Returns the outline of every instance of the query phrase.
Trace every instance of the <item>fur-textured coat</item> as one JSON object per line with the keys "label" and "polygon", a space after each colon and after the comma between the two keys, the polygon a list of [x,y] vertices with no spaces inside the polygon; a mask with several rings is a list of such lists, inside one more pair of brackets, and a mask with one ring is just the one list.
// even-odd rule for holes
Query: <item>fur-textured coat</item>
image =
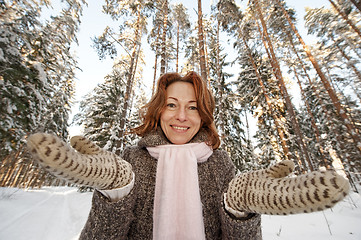
{"label": "fur-textured coat", "polygon": [[[117,202],[111,202],[98,191],[94,192],[91,209],[85,226],[81,233],[80,239],[134,239],[139,240],[148,239],[152,239],[153,219],[153,210],[154,196],[157,162],[156,158],[151,157],[146,148],[166,144],[170,144],[160,129],[157,129],[141,139],[137,146],[130,147],[125,150],[122,157],[131,164],[135,175],[135,182],[134,187],[129,195]],[[234,176],[235,170],[234,166],[225,151],[219,150],[214,150],[213,154],[206,162],[198,163],[198,173],[201,199],[203,206],[203,213],[206,237],[208,240],[219,239],[262,239],[261,232],[261,217],[257,214],[249,214],[247,218],[240,219],[236,219],[227,213],[223,204],[223,194],[227,189],[228,184]],[[200,131],[191,142],[201,142],[205,140],[206,136],[205,131]]]}

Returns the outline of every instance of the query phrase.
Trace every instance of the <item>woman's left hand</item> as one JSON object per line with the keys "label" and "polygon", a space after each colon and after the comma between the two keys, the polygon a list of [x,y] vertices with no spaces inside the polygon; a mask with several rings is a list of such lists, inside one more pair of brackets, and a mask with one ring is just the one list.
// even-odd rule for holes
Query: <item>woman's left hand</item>
{"label": "woman's left hand", "polygon": [[348,180],[333,171],[315,171],[295,177],[285,177],[293,171],[294,167],[293,162],[287,160],[279,163],[264,170],[254,171],[242,174],[232,180],[229,184],[226,201],[229,207],[235,210],[242,212],[276,215],[283,215],[319,211],[333,206],[347,195],[350,188]]}

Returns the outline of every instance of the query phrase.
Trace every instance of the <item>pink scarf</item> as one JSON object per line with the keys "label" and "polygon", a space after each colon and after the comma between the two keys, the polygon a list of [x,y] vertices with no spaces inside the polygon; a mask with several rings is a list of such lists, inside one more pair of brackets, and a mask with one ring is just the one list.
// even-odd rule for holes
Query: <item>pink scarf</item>
{"label": "pink scarf", "polygon": [[200,240],[205,239],[205,234],[202,211],[202,205],[199,191],[197,162],[205,162],[213,152],[212,148],[204,143],[192,143],[181,145],[165,145],[154,147],[148,147],[147,149],[151,156],[158,159],[157,167],[155,193],[153,219],[153,240],[162,240],[191,239]]}

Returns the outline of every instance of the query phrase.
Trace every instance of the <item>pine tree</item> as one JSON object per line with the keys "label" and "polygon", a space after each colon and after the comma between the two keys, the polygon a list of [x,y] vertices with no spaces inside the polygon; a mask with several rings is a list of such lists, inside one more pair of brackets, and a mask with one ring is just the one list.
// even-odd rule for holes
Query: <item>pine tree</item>
{"label": "pine tree", "polygon": [[161,30],[161,22],[162,20],[160,15],[161,11],[156,11],[156,12],[153,17],[153,22],[152,20],[153,27],[148,35],[147,40],[149,44],[152,51],[154,51],[155,58],[154,63],[154,71],[152,89],[152,95],[154,94],[157,76],[158,63],[158,59],[160,55],[161,49],[161,43],[160,41],[162,28]]}
{"label": "pine tree", "polygon": [[0,135],[2,151],[1,157],[7,155],[10,151],[18,149],[23,137],[36,131],[49,131],[63,137],[67,136],[68,117],[73,91],[74,70],[76,66],[76,62],[70,51],[70,44],[76,40],[75,36],[79,23],[83,3],[76,1],[67,1],[66,5],[60,13],[43,24],[40,19],[41,10],[43,6],[34,1],[18,1],[11,4],[3,2],[1,6],[1,13],[2,19],[1,23],[0,62],[0,86],[1,104],[6,107],[0,112],[1,126]]}
{"label": "pine tree", "polygon": [[162,41],[161,48],[161,58],[160,75],[163,75],[166,71],[167,43],[167,35],[169,23],[168,19],[169,11],[169,5],[168,0],[164,0],[160,1],[161,5],[160,8],[162,12],[162,28],[161,43]]}
{"label": "pine tree", "polygon": [[284,5],[278,0],[276,0],[277,5],[281,8],[286,18],[289,25],[292,29],[294,33],[297,37],[299,41],[302,45],[304,50],[318,75],[326,90],[332,102],[337,113],[344,123],[347,129],[348,133],[352,139],[357,150],[361,153],[361,145],[359,145],[360,137],[358,130],[351,124],[350,125],[350,120],[336,93],[334,88],[331,85],[330,81],[322,70],[320,65],[310,50],[308,46],[307,46],[298,32],[294,24],[290,18],[289,15],[285,9]]}
{"label": "pine tree", "polygon": [[[237,88],[236,92],[239,97],[239,103],[244,112],[246,117],[249,113],[253,114],[257,120],[259,129],[255,137],[258,141],[258,148],[254,150],[259,152],[259,157],[260,163],[266,165],[274,160],[287,157],[290,152],[288,149],[289,139],[287,139],[288,129],[287,122],[284,115],[284,105],[282,99],[280,99],[280,92],[276,83],[272,77],[270,63],[262,59],[262,47],[261,42],[254,36],[257,36],[257,28],[254,24],[254,21],[248,21],[250,14],[246,16],[241,13],[234,1],[225,0],[218,2],[217,6],[220,12],[220,19],[222,27],[235,39],[234,46],[238,51],[237,59],[240,71],[238,79],[233,85]],[[278,146],[278,142],[282,143],[283,150]],[[248,44],[252,44],[251,48]],[[251,43],[247,44],[248,40]],[[267,149],[270,151],[263,151]]]}
{"label": "pine tree", "polygon": [[27,135],[38,131],[54,133],[62,138],[66,138],[71,103],[74,90],[74,73],[77,63],[71,51],[72,44],[76,43],[76,34],[80,21],[84,1],[72,0],[62,2],[62,9],[58,12],[52,11],[50,18],[46,18],[41,15],[43,9],[52,7],[48,1],[18,1],[10,3],[3,0],[0,4],[1,20],[0,37],[0,102],[4,107],[0,112],[0,146],[3,150],[0,155],[1,175],[2,185],[17,187],[39,187],[43,185],[62,185],[66,182],[59,181],[37,165],[28,154],[23,142]]}
{"label": "pine tree", "polygon": [[[124,146],[130,144],[134,137],[131,137],[123,133],[124,129],[120,127],[123,120],[121,113],[124,109],[126,89],[128,61],[119,60],[114,65],[111,73],[106,76],[104,83],[100,84],[81,101],[80,108],[80,112],[75,117],[75,123],[84,127],[84,136],[95,142],[101,147],[113,152],[120,152],[123,150]],[[130,129],[138,125],[139,121],[136,115],[136,110],[132,111],[133,107],[131,103],[129,106],[130,112],[125,128],[125,132],[129,132]],[[134,92],[132,96],[137,98],[135,107],[133,108],[140,109],[139,105],[145,104],[143,96],[141,92],[135,96]],[[139,77],[135,77],[140,85]],[[138,88],[137,92],[142,88]],[[135,114],[130,113],[135,111]]]}
{"label": "pine tree", "polygon": [[226,61],[226,54],[222,53],[224,50],[221,45],[219,40],[220,36],[219,22],[217,16],[216,9],[213,9],[214,13],[210,23],[205,25],[204,29],[207,34],[209,54],[209,60],[208,65],[210,70],[209,75],[210,83],[214,96],[216,104],[216,107],[214,115],[217,128],[222,142],[221,147],[229,153],[230,157],[238,169],[241,170],[249,169],[249,165],[255,160],[254,157],[251,143],[246,140],[241,117],[241,111],[239,107],[236,94],[232,93],[233,85],[230,79],[233,75],[228,73],[224,70],[230,63]]}
{"label": "pine tree", "polygon": [[[334,10],[325,8],[317,8],[315,9],[307,9],[305,18],[308,32],[317,36],[319,40],[318,44],[311,49],[320,63],[333,88],[336,92],[342,107],[349,118],[347,122],[351,123],[356,132],[360,132],[359,124],[360,118],[356,116],[359,109],[359,105],[355,105],[350,97],[356,99],[360,102],[360,95],[358,88],[360,81],[360,55],[359,48],[355,48],[353,44],[360,44],[360,39],[357,35],[339,15]],[[360,154],[352,139],[348,129],[345,127],[345,123],[336,112],[330,99],[325,98],[319,103],[318,108],[315,108],[315,112],[319,111],[321,105],[323,112],[318,114],[319,118],[322,122],[321,126],[325,129],[323,136],[324,141],[328,143],[327,148],[332,160],[336,158],[340,159],[346,169],[351,172],[360,171],[360,167],[357,159]],[[360,18],[360,13],[354,13],[350,10],[346,10],[350,19],[355,19]],[[318,95],[322,94],[321,90],[326,91],[323,85],[317,88]]]}
{"label": "pine tree", "polygon": [[206,55],[205,48],[206,46],[204,32],[203,27],[203,18],[202,5],[202,1],[200,0],[198,0],[198,13],[197,11],[198,19],[198,35],[199,55],[199,59],[200,65],[201,75],[204,81],[208,81],[208,79],[207,72],[208,74],[208,69],[206,61]]}
{"label": "pine tree", "polygon": [[[130,102],[133,97],[132,95],[134,83],[140,57],[142,41],[141,40],[146,31],[147,18],[149,15],[149,11],[153,6],[153,1],[123,1],[107,0],[105,7],[104,5],[105,12],[111,16],[113,20],[122,20],[119,28],[119,32],[112,30],[109,26],[105,29],[103,34],[99,37],[94,38],[94,47],[97,49],[99,57],[103,58],[109,55],[113,58],[118,55],[119,48],[122,48],[121,51],[128,55],[125,59],[123,56],[123,61],[129,65],[126,67],[127,71],[125,72],[127,81],[125,82],[126,89],[124,97],[124,104],[117,114],[121,115],[119,128],[120,130],[118,138],[123,139],[125,135],[125,129],[130,110]],[[116,149],[118,150],[122,149],[123,142],[118,140]]]}
{"label": "pine tree", "polygon": [[180,71],[184,73],[190,71],[200,72],[199,53],[198,46],[197,41],[198,43],[198,38],[192,35],[193,34],[193,30],[192,32],[187,41],[186,40],[185,51],[185,61],[182,69]]}
{"label": "pine tree", "polygon": [[[342,73],[338,75],[345,75],[345,70],[348,69],[349,73],[348,79],[350,80],[344,85],[348,85],[356,96],[361,100],[360,83],[361,85],[361,71],[360,69],[361,53],[360,49],[353,47],[361,44],[361,38],[358,38],[354,33],[350,32],[350,28],[344,23],[341,20],[332,10],[323,8],[307,9],[305,18],[306,20],[305,24],[309,33],[317,36],[320,42],[321,49],[325,52],[324,57],[335,62],[336,69],[339,71],[341,65],[342,67]],[[353,14],[355,19],[361,19],[361,14]],[[336,76],[335,80],[338,80]]]}
{"label": "pine tree", "polygon": [[183,47],[179,45],[181,44],[180,43],[185,41],[189,33],[189,32],[191,25],[189,19],[189,15],[187,14],[187,10],[183,5],[181,2],[180,4],[178,4],[174,5],[172,13],[172,16],[171,16],[175,23],[175,27],[174,29],[176,32],[176,70],[174,71],[178,72],[179,70],[179,59],[180,49]]}

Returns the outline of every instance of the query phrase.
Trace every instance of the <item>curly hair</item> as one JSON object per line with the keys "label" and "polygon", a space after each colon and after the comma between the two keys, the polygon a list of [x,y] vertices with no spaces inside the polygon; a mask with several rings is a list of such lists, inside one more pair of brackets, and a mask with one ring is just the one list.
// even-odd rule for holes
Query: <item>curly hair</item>
{"label": "curly hair", "polygon": [[133,129],[132,132],[140,136],[142,136],[157,128],[160,124],[160,116],[166,104],[166,88],[175,82],[186,82],[191,83],[194,87],[198,110],[202,121],[201,126],[208,134],[208,139],[207,143],[214,149],[217,149],[220,145],[220,139],[215,127],[213,113],[215,106],[214,98],[211,92],[207,87],[206,83],[196,72],[190,71],[183,77],[177,73],[166,73],[159,78],[156,91],[151,99],[143,108],[143,115],[142,113],[143,122],[141,125]]}

